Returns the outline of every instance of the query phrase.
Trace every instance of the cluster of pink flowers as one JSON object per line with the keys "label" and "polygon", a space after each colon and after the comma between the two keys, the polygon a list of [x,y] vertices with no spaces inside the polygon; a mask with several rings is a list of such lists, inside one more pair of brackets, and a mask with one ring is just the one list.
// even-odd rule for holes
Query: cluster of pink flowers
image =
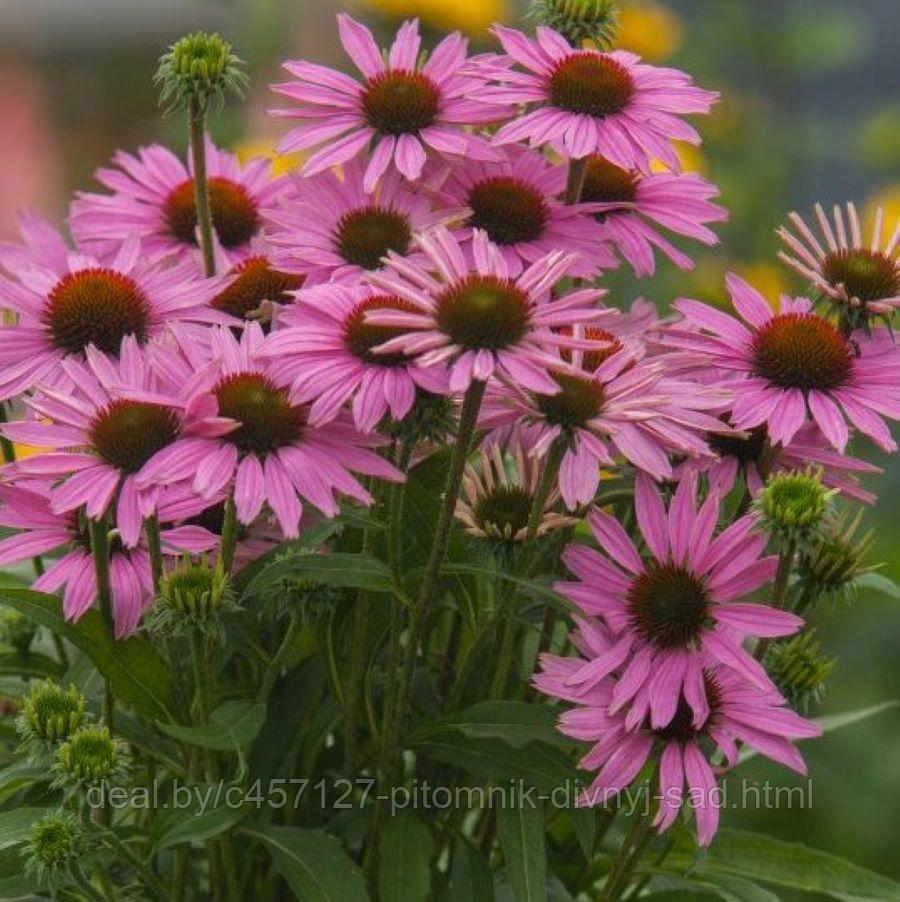
{"label": "cluster of pink flowers", "polygon": [[[773,470],[811,461],[821,464],[828,484],[866,501],[856,477],[874,468],[843,453],[854,431],[893,452],[886,420],[900,418],[900,355],[883,319],[898,302],[897,237],[863,247],[858,225],[835,236],[824,217],[826,248],[796,216],[789,261],[813,283],[812,298],[783,298],[778,312],[737,277],[728,282],[735,313],[687,299],[675,303],[676,317],[663,320],[643,301],[623,311],[609,304],[595,281],[624,260],[638,277],[654,273],[657,251],[682,268],[691,267],[684,240],[715,244],[710,226],[726,218],[713,184],[681,171],[672,141],[699,141],[684,115],[707,113],[717,98],[677,71],[649,66],[630,53],[578,49],[545,26],[532,38],[509,28],[494,29],[504,52],[468,58],[466,40],[454,33],[423,57],[417,22],[405,22],[385,53],[363,25],[341,14],[339,33],[358,78],[302,60],[283,64],[290,80],[273,88],[287,105],[271,112],[292,122],[280,150],[311,152],[299,172],[276,178],[264,158],[245,163],[209,144],[208,175],[218,275],[206,277],[201,263],[191,167],[162,146],[120,153],[96,175],[107,193],[79,193],[68,217],[74,245],[36,216],[23,217],[21,243],[0,244],[0,306],[11,314],[0,329],[0,396],[20,417],[1,428],[7,440],[41,449],[6,465],[0,477],[0,522],[19,531],[0,543],[0,564],[64,550],[34,587],[64,593],[65,615],[77,620],[98,594],[87,541],[87,522],[102,520],[113,532],[111,578],[118,635],[134,632],[153,596],[144,522],[159,520],[166,554],[215,551],[217,511],[232,498],[246,543],[261,535],[294,538],[310,516],[336,516],[343,498],[367,505],[373,497],[363,478],[403,480],[390,458],[387,423],[403,421],[427,395],[459,397],[485,385],[479,421],[487,446],[524,449],[533,468],[561,448],[557,495],[571,517],[586,518],[599,549],[575,542],[563,555],[574,580],[558,586],[580,611],[573,639],[578,657],[543,656],[538,688],[575,706],[560,721],[565,734],[594,743],[582,766],[599,772],[589,793],[620,791],[639,773],[655,744],[663,744],[659,780],[668,800],[656,819],[663,829],[675,819],[684,789],[701,792],[714,782],[711,754],[732,765],[739,741],[798,771],[804,766],[791,741],[817,732],[788,708],[742,640],[789,635],[802,625],[797,616],[745,599],[772,579],[775,566],[753,513],[720,530],[721,501],[740,477],[755,493]],[[642,550],[597,500],[604,468],[633,473]],[[708,843],[716,829],[716,809],[697,805],[700,842]]]}

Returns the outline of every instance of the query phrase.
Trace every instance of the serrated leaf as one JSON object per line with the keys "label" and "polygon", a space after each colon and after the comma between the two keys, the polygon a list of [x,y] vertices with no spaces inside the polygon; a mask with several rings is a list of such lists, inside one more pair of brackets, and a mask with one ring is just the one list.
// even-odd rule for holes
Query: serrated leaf
{"label": "serrated leaf", "polygon": [[430,861],[434,853],[434,843],[430,831],[414,813],[405,811],[392,816],[385,824],[379,848],[378,882],[380,898],[386,902],[421,902],[429,897],[431,885]]}
{"label": "serrated leaf", "polygon": [[513,891],[513,897],[519,902],[547,902],[547,875],[543,809],[541,805],[520,804],[515,798],[511,805],[496,809],[499,838],[505,861],[506,876]]}
{"label": "serrated leaf", "polygon": [[111,634],[100,613],[95,610],[88,611],[75,623],[68,622],[63,615],[60,598],[54,596],[29,590],[0,587],[0,603],[14,608],[71,643],[89,657],[96,668],[110,683],[117,701],[132,707],[140,714],[153,720],[168,721],[172,719],[174,684],[174,674],[150,642],[138,635],[117,641]]}
{"label": "serrated leaf", "polygon": [[209,723],[195,726],[188,726],[177,724],[158,724],[161,730],[176,739],[191,745],[218,751],[231,751],[244,749],[254,741],[265,722],[266,704],[243,701],[228,701],[216,708],[210,715]]}
{"label": "serrated leaf", "polygon": [[243,827],[240,832],[258,840],[266,846],[278,871],[301,902],[367,902],[368,896],[363,875],[335,838],[316,830],[260,824],[252,827]]}

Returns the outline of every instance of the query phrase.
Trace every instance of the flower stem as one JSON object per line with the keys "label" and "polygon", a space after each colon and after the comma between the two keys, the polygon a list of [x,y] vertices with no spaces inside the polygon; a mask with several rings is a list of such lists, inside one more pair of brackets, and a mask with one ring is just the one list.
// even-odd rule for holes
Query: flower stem
{"label": "flower stem", "polygon": [[[109,559],[109,540],[105,517],[97,520],[89,520],[90,541],[96,581],[98,599],[100,610],[110,632],[113,636],[115,630],[113,617]],[[103,704],[103,722],[109,728],[111,735],[114,731],[114,701],[111,684],[106,680]]]}
{"label": "flower stem", "polygon": [[[452,453],[431,551],[420,588],[412,607],[406,645],[403,651],[393,701],[388,710],[376,772],[379,783],[386,789],[402,742],[403,726],[407,713],[418,648],[426,616],[437,592],[440,574],[447,553],[454,513],[460,490],[465,466],[469,455],[486,386],[485,382],[474,380],[464,396],[455,444]],[[374,880],[375,854],[386,805],[380,800],[376,807],[366,863],[370,881]],[[379,795],[386,797],[385,792],[379,786]]]}
{"label": "flower stem", "polygon": [[265,702],[272,689],[293,646],[301,625],[301,618],[299,610],[294,610],[291,614],[287,628],[282,641],[268,664],[259,687],[256,698],[257,702]]}
{"label": "flower stem", "polygon": [[[790,540],[780,553],[772,590],[772,604],[779,609],[784,609],[788,590],[790,575],[792,571],[796,554],[796,541]],[[762,637],[757,644],[754,655],[757,660],[761,660],[767,650],[770,640]]]}
{"label": "flower stem", "polygon": [[233,566],[238,530],[236,507],[233,495],[229,495],[224,504],[224,514],[220,544],[218,567],[222,573],[229,574]]}
{"label": "flower stem", "polygon": [[567,205],[575,204],[580,201],[585,179],[587,164],[587,157],[577,159],[570,159],[568,166],[567,182],[565,190],[564,201]]}
{"label": "flower stem", "polygon": [[205,130],[206,102],[193,95],[189,101],[188,113],[190,142],[194,176],[194,187],[197,222],[205,274],[208,278],[216,274],[212,229],[212,221],[206,161]]}
{"label": "flower stem", "polygon": [[606,902],[616,902],[627,887],[632,875],[640,860],[651,836],[651,820],[647,813],[635,813],[635,820],[625,838],[617,856],[614,860],[600,898]]}
{"label": "flower stem", "polygon": [[145,531],[149,550],[154,593],[158,593],[163,573],[163,560],[161,546],[160,526],[158,516],[154,514],[145,519]]}
{"label": "flower stem", "polygon": [[162,902],[166,902],[169,897],[164,886],[159,878],[146,863],[113,832],[109,831],[103,834],[103,839],[109,844],[110,848],[131,865],[140,877],[151,894]]}

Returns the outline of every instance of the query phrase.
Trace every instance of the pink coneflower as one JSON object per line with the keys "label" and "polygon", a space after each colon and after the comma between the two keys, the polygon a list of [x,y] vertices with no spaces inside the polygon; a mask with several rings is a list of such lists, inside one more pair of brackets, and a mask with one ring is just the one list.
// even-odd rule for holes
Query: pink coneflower
{"label": "pink coneflower", "polygon": [[0,243],[0,265],[13,278],[0,277],[3,306],[17,313],[17,325],[0,326],[0,400],[33,388],[39,382],[64,385],[61,363],[73,354],[80,357],[89,346],[111,355],[117,354],[126,335],[143,345],[169,322],[229,322],[229,318],[208,306],[218,283],[200,278],[191,262],[169,267],[146,257],[146,250],[134,235],[122,242],[116,256],[105,262],[71,251],[56,229],[35,215],[25,215],[22,220],[23,245]]}
{"label": "pink coneflower", "polygon": [[811,465],[820,469],[822,484],[829,488],[837,488],[842,494],[868,504],[874,503],[877,496],[859,487],[858,475],[882,473],[881,469],[865,461],[834,450],[814,422],[803,425],[788,444],[773,448],[769,441],[765,427],[759,426],[746,432],[710,434],[707,438],[710,448],[717,456],[692,458],[676,469],[676,478],[688,470],[706,474],[710,490],[724,496],[733,490],[738,478],[744,481],[750,494],[754,496],[764,487],[763,473],[771,474],[801,469]]}
{"label": "pink coneflower", "polygon": [[503,126],[494,137],[494,144],[508,144],[528,139],[532,146],[550,145],[565,157],[580,159],[596,152],[624,169],[647,171],[654,157],[676,172],[681,166],[670,141],[674,139],[700,144],[699,134],[680,118],[681,114],[708,113],[719,94],[695,87],[687,75],[677,70],[646,65],[636,55],[621,50],[610,53],[573,48],[559,33],[547,27],[538,27],[534,40],[515,30],[495,24],[493,30],[506,52],[527,74],[494,62],[478,67],[503,86],[484,89],[480,94],[485,100],[509,104],[534,103],[537,108]]}
{"label": "pink coneflower", "polygon": [[556,589],[588,615],[600,617],[613,635],[609,647],[579,668],[566,680],[574,694],[587,693],[612,671],[622,670],[612,700],[613,712],[629,705],[628,724],[633,729],[648,716],[654,728],[664,727],[674,718],[682,691],[698,725],[710,713],[703,685],[702,667],[720,663],[761,688],[772,688],[763,666],[741,646],[745,636],[770,637],[789,635],[803,626],[801,617],[762,604],[734,603],[773,579],[777,564],[777,556],[761,557],[768,541],[764,532],[755,530],[756,516],[747,514],[716,536],[720,497],[711,493],[697,511],[695,479],[691,474],[683,479],[666,511],[662,497],[647,475],[637,474],[634,506],[641,534],[652,557],[643,558],[617,519],[595,507],[587,519],[601,552],[580,544],[568,545],[562,559],[577,581],[557,583]]}
{"label": "pink coneflower", "polygon": [[220,417],[238,424],[235,430],[219,437],[185,436],[161,452],[141,475],[138,486],[148,490],[154,483],[169,484],[190,480],[193,490],[202,498],[211,499],[232,486],[239,523],[248,524],[256,519],[267,502],[287,538],[296,538],[303,509],[301,499],[305,499],[329,517],[340,512],[335,494],[339,492],[368,505],[373,498],[352,475],[351,471],[390,480],[402,479],[398,471],[372,450],[378,440],[360,435],[348,422],[339,419],[315,429],[308,422],[308,407],[292,402],[286,383],[277,378],[277,370],[259,360],[265,338],[259,324],[250,322],[245,328],[239,341],[228,328],[215,327],[210,344],[211,359],[201,362],[206,349],[192,348],[195,372],[191,404],[203,409],[217,409]]}
{"label": "pink coneflower", "polygon": [[900,220],[883,245],[884,210],[877,210],[871,241],[867,245],[863,240],[861,224],[854,204],[847,203],[848,229],[840,206],[835,205],[833,225],[828,219],[820,204],[816,204],[815,211],[822,237],[821,242],[796,211],[789,216],[796,233],[784,226],[777,232],[789,250],[779,252],[779,257],[806,279],[824,296],[850,313],[889,316],[900,303],[900,258],[897,253],[900,242]]}
{"label": "pink coneflower", "polygon": [[[100,168],[96,174],[97,181],[114,193],[107,195],[80,191],[72,205],[69,222],[77,243],[87,247],[115,248],[125,235],[136,234],[141,238],[144,251],[151,255],[173,254],[194,258],[197,251],[197,221],[191,168],[161,144],[138,149],[137,157],[120,150],[113,158],[116,168]],[[248,254],[254,238],[261,233],[263,222],[287,184],[286,177],[272,178],[272,160],[258,156],[241,165],[235,156],[207,143],[207,169],[212,220],[221,253],[234,263]]]}
{"label": "pink coneflower", "polygon": [[272,366],[281,380],[291,385],[291,398],[296,403],[309,405],[309,423],[314,427],[333,420],[350,399],[354,423],[361,432],[370,433],[389,411],[392,420],[401,421],[409,412],[415,400],[417,387],[432,393],[446,392],[446,379],[434,368],[425,368],[402,352],[378,355],[373,349],[406,332],[398,327],[375,325],[367,321],[368,313],[377,310],[395,310],[399,312],[416,312],[417,308],[400,298],[385,294],[372,286],[330,284],[300,291],[295,306],[285,309],[278,318],[279,330],[271,335],[261,350],[262,356],[272,358]]}
{"label": "pink coneflower", "polygon": [[715,372],[723,372],[736,393],[731,419],[736,428],[746,430],[765,424],[772,443],[788,444],[810,416],[833,446],[842,451],[849,438],[848,420],[884,450],[894,451],[897,447],[882,417],[900,418],[900,352],[887,330],[878,330],[870,337],[860,335],[858,341],[846,339],[830,321],[814,313],[809,299],[782,297],[780,311],[777,315],[758,292],[734,274],[727,278],[732,303],[746,325],[721,311],[697,301],[682,299],[673,304],[690,328],[671,329],[666,340],[671,344],[696,353],[698,363],[709,363]]}
{"label": "pink coneflower", "polygon": [[725,209],[711,202],[719,193],[716,187],[695,173],[643,173],[636,169],[625,169],[596,154],[587,159],[581,201],[592,205],[603,225],[603,237],[612,243],[631,266],[638,277],[651,276],[655,271],[654,248],[658,249],[681,269],[693,268],[691,259],[660,234],[664,229],[711,246],[718,243],[718,237],[706,224],[726,221],[729,215]]}
{"label": "pink coneflower", "polygon": [[[62,557],[46,559],[47,570],[32,583],[33,590],[51,593],[63,589],[63,611],[67,620],[76,621],[97,601],[97,584],[87,522],[75,510],[60,514],[54,510],[49,483],[31,480],[27,485],[0,485],[0,525],[18,530],[15,535],[0,541],[0,565],[8,565],[39,555],[62,551]],[[116,638],[123,638],[136,630],[142,615],[152,601],[153,593],[150,557],[145,547],[126,548],[119,540],[111,542],[109,565],[113,613]],[[198,543],[196,536],[178,535],[171,531],[162,530],[163,549],[173,553],[179,550],[202,551],[212,547],[207,543]],[[159,504],[160,516],[167,517],[171,515],[167,501]],[[183,499],[173,499],[178,507],[187,512]]]}
{"label": "pink coneflower", "polygon": [[577,290],[554,300],[551,288],[571,270],[576,255],[557,251],[533,263],[517,277],[513,277],[502,254],[480,229],[472,237],[470,265],[458,239],[441,225],[416,240],[428,259],[420,267],[392,253],[385,270],[367,276],[381,290],[404,301],[404,313],[388,309],[369,311],[365,321],[374,325],[399,328],[404,333],[373,350],[377,353],[403,353],[415,358],[422,367],[448,364],[450,391],[465,391],[474,380],[486,381],[496,374],[533,390],[552,392],[558,390],[547,369],[560,366],[560,359],[551,355],[554,348],[570,344],[572,340],[551,330],[607,316],[609,312],[594,305],[603,292],[593,289]]}
{"label": "pink coneflower", "polygon": [[304,276],[279,269],[265,252],[259,251],[247,256],[229,269],[223,269],[227,273],[221,280],[225,285],[210,299],[210,305],[223,313],[242,319],[271,320],[274,310],[281,306],[292,302],[294,293],[304,285]]}
{"label": "pink coneflower", "polygon": [[518,275],[524,267],[554,251],[562,248],[580,255],[571,270],[572,276],[592,278],[602,269],[615,267],[618,263],[603,242],[604,231],[582,204],[566,205],[559,200],[566,183],[565,167],[552,164],[540,153],[518,146],[505,149],[504,158],[496,162],[462,161],[452,166],[437,195],[450,216],[465,221],[464,235],[470,238],[474,229],[482,229],[501,252],[512,275]]}
{"label": "pink coneflower", "polygon": [[[722,769],[710,759],[716,749],[729,768],[737,763],[739,742],[801,774],[807,774],[806,766],[793,741],[821,736],[821,728],[788,709],[778,692],[760,689],[728,669],[717,665],[696,668],[697,685],[680,696],[669,720],[657,726],[645,717],[637,720],[616,709],[615,700],[625,677],[606,677],[584,694],[572,688],[572,679],[590,662],[607,654],[612,640],[600,625],[583,620],[571,639],[583,658],[541,655],[542,671],[534,676],[534,685],[545,694],[574,703],[575,707],[561,714],[557,728],[566,736],[593,744],[579,764],[585,770],[599,772],[577,801],[582,805],[606,804],[634,781],[656,748],[661,750],[658,778],[660,805],[653,824],[664,833],[674,822],[685,802],[695,812],[699,846],[709,846],[718,828],[719,813],[716,795],[716,772]],[[705,703],[699,716],[687,698],[687,692],[701,687]],[[647,679],[640,692],[647,696],[652,680]]]}
{"label": "pink coneflower", "polygon": [[530,429],[530,454],[542,457],[558,438],[566,443],[559,471],[559,489],[569,510],[592,501],[598,489],[601,467],[614,465],[618,455],[658,479],[672,478],[671,453],[693,456],[709,454],[704,434],[728,429],[708,410],[718,412],[723,402],[723,392],[669,376],[664,357],[638,359],[632,344],[623,342],[614,334],[615,318],[599,328],[578,328],[575,335],[601,343],[597,350],[576,349],[571,354],[572,363],[568,371],[553,374],[557,391],[551,394],[514,385],[501,392],[492,392],[487,399],[481,425],[505,428],[514,424]]}
{"label": "pink coneflower", "polygon": [[13,441],[54,450],[25,457],[3,468],[14,479],[41,477],[62,480],[49,492],[53,511],[60,514],[76,511],[83,506],[89,519],[101,519],[112,506],[123,544],[130,549],[137,545],[143,519],[156,511],[157,492],[138,486],[139,477],[158,452],[172,445],[183,435],[212,437],[234,429],[234,425],[179,393],[178,388],[161,380],[152,371],[133,337],[125,337],[118,360],[89,347],[84,364],[68,356],[60,365],[71,387],[67,392],[42,387],[28,402],[38,420],[3,424],[1,432]]}
{"label": "pink coneflower", "polygon": [[419,178],[429,149],[445,154],[491,158],[493,154],[486,140],[463,130],[466,125],[486,124],[503,118],[507,108],[480,103],[471,96],[483,88],[484,77],[464,70],[468,42],[456,31],[444,39],[420,66],[418,20],[404,21],[385,59],[367,28],[344,13],[337,16],[341,43],[364,78],[360,82],[343,73],[307,61],[287,61],[282,67],[297,80],[273,86],[275,92],[297,102],[297,108],[270,110],[273,116],[304,120],[283,138],[279,148],[284,153],[326,145],[307,160],[301,173],[309,176],[351,160],[371,144],[373,149],[364,178],[364,190],[371,191],[391,165],[412,182]]}
{"label": "pink coneflower", "polygon": [[405,256],[413,250],[413,235],[437,222],[425,197],[408,189],[396,169],[387,172],[374,193],[363,189],[364,166],[359,160],[354,159],[345,164],[341,178],[334,172],[324,172],[308,179],[296,179],[292,191],[288,193],[279,208],[269,215],[273,226],[268,237],[277,248],[276,262],[285,269],[305,275],[307,287],[330,281],[355,282],[364,272],[380,268],[389,251]]}

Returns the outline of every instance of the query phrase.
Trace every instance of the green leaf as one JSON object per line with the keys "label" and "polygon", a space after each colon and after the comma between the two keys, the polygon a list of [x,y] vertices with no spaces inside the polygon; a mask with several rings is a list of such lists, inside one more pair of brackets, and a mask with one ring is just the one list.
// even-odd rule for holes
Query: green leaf
{"label": "green leaf", "polygon": [[174,673],[150,642],[136,635],[117,642],[104,622],[100,613],[95,610],[88,611],[75,623],[69,623],[63,616],[60,599],[55,596],[29,590],[0,587],[0,602],[14,608],[71,643],[89,657],[97,669],[110,683],[117,701],[131,706],[144,717],[167,722],[172,719],[174,683]]}
{"label": "green leaf", "polygon": [[539,740],[551,744],[562,744],[568,746],[568,742],[556,729],[557,712],[549,706],[516,701],[484,701],[463,710],[423,725],[416,731],[414,738],[424,739],[447,730],[455,730],[470,738],[477,739],[499,739],[511,747],[519,748],[532,741]]}
{"label": "green leaf", "polygon": [[384,902],[423,902],[429,897],[431,885],[430,861],[434,853],[434,844],[430,831],[413,812],[402,812],[390,818],[385,825],[379,849],[379,895]]}
{"label": "green leaf", "polygon": [[19,790],[35,782],[50,779],[51,775],[46,768],[37,767],[28,760],[15,760],[0,771],[0,803]]}
{"label": "green leaf", "polygon": [[54,812],[57,808],[41,807],[22,807],[0,813],[0,849],[4,849],[22,842],[27,839],[34,824],[43,817]]}
{"label": "green leaf", "polygon": [[[898,700],[891,700],[871,706],[842,713],[813,719],[822,728],[823,734],[828,733],[867,719],[884,711],[898,706]],[[746,746],[741,749],[740,763],[755,757],[759,753],[754,749]]]}
{"label": "green leaf", "polygon": [[707,875],[703,882],[704,886],[712,887],[718,897],[728,902],[779,902],[779,898],[772,892],[748,880],[730,875]]}
{"label": "green leaf", "polygon": [[720,830],[715,841],[704,856],[698,857],[695,850],[684,844],[667,858],[666,867],[692,867],[694,876],[728,874],[812,893],[841,894],[881,900],[900,900],[900,884],[839,857],[795,843],[784,842],[764,835],[742,831]]}
{"label": "green leaf", "polygon": [[486,859],[467,839],[459,837],[449,880],[446,902],[494,902],[494,888],[493,875]]}
{"label": "green leaf", "polygon": [[867,572],[855,578],[853,582],[857,587],[868,588],[886,595],[895,599],[900,599],[900,587],[893,581],[882,573],[874,572]]}
{"label": "green leaf", "polygon": [[[191,796],[181,801],[174,798],[167,802],[168,807],[159,812],[150,828],[149,841],[152,850],[160,851],[185,842],[199,842],[219,835],[230,829],[240,821],[246,812],[243,802],[246,792],[241,786],[217,783],[213,784],[178,784],[178,791],[181,797],[189,791]],[[234,788],[239,804],[229,803],[228,788]]]}
{"label": "green leaf", "polygon": [[547,875],[543,809],[539,803],[534,806],[512,798],[512,805],[503,806],[496,810],[499,836],[506,864],[506,874],[517,902],[547,902]]}
{"label": "green leaf", "polygon": [[242,828],[241,832],[262,842],[267,848],[277,869],[301,902],[367,902],[368,898],[364,879],[360,871],[334,838],[320,831],[307,829],[260,824],[255,826]]}
{"label": "green leaf", "polygon": [[31,651],[28,655],[24,656],[14,653],[0,654],[0,675],[7,676],[19,676],[28,678],[59,677],[62,672],[62,668],[58,662],[48,656]]}
{"label": "green leaf", "polygon": [[176,724],[158,724],[161,730],[179,741],[211,750],[224,751],[241,750],[250,745],[258,735],[265,721],[266,711],[266,704],[235,700],[223,703],[211,713],[209,723],[195,726],[187,726]]}
{"label": "green leaf", "polygon": [[390,568],[382,561],[369,555],[344,553],[315,554],[305,551],[301,553],[289,554],[274,561],[249,582],[243,594],[244,599],[265,594],[279,588],[285,579],[302,579],[330,586],[365,589],[376,592],[391,593],[397,590]]}
{"label": "green leaf", "polygon": [[553,590],[549,582],[521,577],[504,570],[469,564],[449,563],[442,568],[442,574],[469,575],[483,575],[498,580],[509,582],[516,586],[524,593],[541,602],[558,608],[565,612],[579,612],[574,604],[566,598]]}

